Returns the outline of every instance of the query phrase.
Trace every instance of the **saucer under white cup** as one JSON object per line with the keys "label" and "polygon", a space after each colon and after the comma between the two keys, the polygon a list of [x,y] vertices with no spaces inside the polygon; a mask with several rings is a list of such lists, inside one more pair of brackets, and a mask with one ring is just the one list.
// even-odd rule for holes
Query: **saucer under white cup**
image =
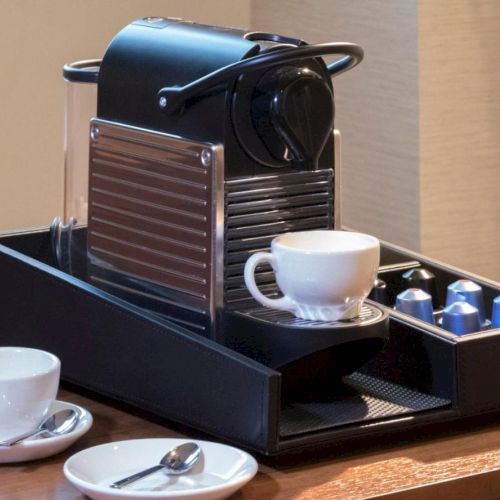
{"label": "saucer under white cup", "polygon": [[[246,261],[244,275],[246,285],[253,297],[263,305],[272,308],[290,311],[297,317],[310,320],[333,321],[353,318],[359,315],[363,301],[368,295],[377,276],[380,257],[380,244],[378,239],[368,234],[346,231],[321,230],[284,233],[271,241],[271,252],[257,252]],[[283,294],[282,298],[272,299],[263,295],[256,285],[255,272],[258,265],[267,262],[273,267],[278,286]]]}
{"label": "saucer under white cup", "polygon": [[56,397],[59,385],[60,367],[60,361],[55,355],[41,350],[23,347],[0,347],[0,441],[29,431],[36,428],[41,421],[46,417]]}
{"label": "saucer under white cup", "polygon": [[77,405],[71,403],[55,400],[49,411],[50,414],[63,410],[71,409],[77,412],[78,416],[78,421],[76,426],[72,431],[65,434],[50,437],[40,436],[26,439],[12,446],[0,447],[0,464],[23,462],[37,460],[51,456],[61,452],[69,447],[90,430],[93,423],[93,419],[91,413],[87,410]]}
{"label": "saucer under white cup", "polygon": [[73,404],[55,400],[58,390],[61,364],[58,358],[51,353],[33,348],[10,347],[0,347],[0,441],[35,430],[46,417],[60,410],[72,409],[78,414],[78,421],[75,428],[70,432],[60,435],[47,437],[43,436],[28,438],[11,446],[0,446],[0,463],[11,463],[39,459],[58,453],[68,447],[89,430],[92,424],[92,415],[86,410]]}

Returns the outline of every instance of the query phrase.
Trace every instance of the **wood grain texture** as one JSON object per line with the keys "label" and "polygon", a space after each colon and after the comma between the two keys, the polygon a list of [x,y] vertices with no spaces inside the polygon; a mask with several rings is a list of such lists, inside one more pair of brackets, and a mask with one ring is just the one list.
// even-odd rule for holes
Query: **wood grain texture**
{"label": "wood grain texture", "polygon": [[144,421],[140,418],[121,410],[109,407],[85,397],[61,390],[58,395],[58,399],[71,402],[85,407],[93,415],[94,423],[90,431],[66,451],[56,456],[33,462],[0,465],[0,500],[81,500],[85,498],[65,479],[62,468],[65,460],[75,453],[86,448],[111,441],[117,441],[132,438],[171,437],[179,435],[169,429],[153,423]]}
{"label": "wood grain texture", "polygon": [[[473,426],[465,433],[419,440],[407,444],[394,442],[366,450],[359,447],[341,456],[336,449],[314,455],[297,455],[277,463],[260,459],[258,475],[239,492],[232,496],[232,500],[287,500],[360,499],[364,498],[419,499],[479,498],[486,500],[500,498],[500,423],[480,426]],[[89,432],[68,450],[56,456],[31,463],[0,465],[0,499],[5,500],[84,500],[83,496],[64,478],[62,467],[66,459],[73,454],[88,447],[112,441],[143,438],[187,437],[196,438],[194,431],[183,434],[154,422],[144,414],[134,415],[131,410],[107,404],[105,400],[97,401],[68,390],[60,390],[59,399],[82,405],[94,415],[94,425]],[[473,492],[472,496],[456,495],[460,493]]]}

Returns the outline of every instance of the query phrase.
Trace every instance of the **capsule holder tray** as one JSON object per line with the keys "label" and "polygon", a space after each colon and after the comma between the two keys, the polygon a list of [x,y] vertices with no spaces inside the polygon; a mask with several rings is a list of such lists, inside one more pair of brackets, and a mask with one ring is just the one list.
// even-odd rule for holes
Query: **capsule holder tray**
{"label": "capsule holder tray", "polygon": [[[38,347],[52,352],[61,358],[63,380],[166,418],[259,453],[277,455],[314,446],[347,443],[364,438],[394,436],[399,432],[423,429],[436,424],[500,410],[500,329],[484,331],[460,337],[384,306],[368,302],[371,308],[381,308],[388,319],[388,340],[376,348],[362,366],[327,383],[311,377],[310,390],[302,391],[296,401],[281,372],[263,359],[248,354],[234,339],[240,321],[249,321],[242,314],[228,315],[227,338],[223,343],[198,335],[55,268],[47,229],[3,235],[0,240],[1,310],[0,344]],[[414,266],[424,266],[436,275],[440,302],[444,301],[447,285],[459,278],[469,278],[482,286],[488,314],[494,297],[500,294],[500,284],[445,265],[395,246],[383,244],[380,274],[395,295],[401,270]],[[299,378],[311,369],[312,363],[301,362]]]}

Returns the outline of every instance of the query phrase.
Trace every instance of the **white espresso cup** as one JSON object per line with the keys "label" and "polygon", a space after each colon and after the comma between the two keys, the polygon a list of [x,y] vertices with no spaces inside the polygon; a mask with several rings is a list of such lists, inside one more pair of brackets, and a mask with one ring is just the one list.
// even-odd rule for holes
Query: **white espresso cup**
{"label": "white espresso cup", "polygon": [[[276,309],[290,311],[297,317],[310,320],[333,321],[354,318],[360,314],[362,304],[370,292],[377,275],[380,257],[380,246],[378,238],[365,234],[345,231],[321,230],[285,233],[273,239],[271,243],[271,253],[259,252],[252,255],[246,262],[244,274],[246,285],[253,297],[264,306]],[[263,263],[269,263],[273,268],[278,286],[283,294],[282,298],[274,299],[264,296],[257,287],[255,279],[255,271],[258,265]]]}
{"label": "white espresso cup", "polygon": [[15,436],[35,429],[48,414],[49,410],[57,395],[60,373],[60,361],[54,354],[40,350],[21,347],[0,347],[0,442]]}

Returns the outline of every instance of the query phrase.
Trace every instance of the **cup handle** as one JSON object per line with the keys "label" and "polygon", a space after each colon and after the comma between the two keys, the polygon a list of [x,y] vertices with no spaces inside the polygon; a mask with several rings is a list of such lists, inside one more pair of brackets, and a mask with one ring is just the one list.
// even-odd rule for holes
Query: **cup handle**
{"label": "cup handle", "polygon": [[244,273],[245,284],[253,297],[264,306],[275,309],[293,312],[295,311],[295,307],[293,301],[286,296],[278,299],[271,299],[262,294],[258,288],[255,279],[255,271],[258,265],[268,262],[273,268],[274,271],[278,265],[276,258],[271,253],[265,252],[257,252],[250,257],[245,264]]}

